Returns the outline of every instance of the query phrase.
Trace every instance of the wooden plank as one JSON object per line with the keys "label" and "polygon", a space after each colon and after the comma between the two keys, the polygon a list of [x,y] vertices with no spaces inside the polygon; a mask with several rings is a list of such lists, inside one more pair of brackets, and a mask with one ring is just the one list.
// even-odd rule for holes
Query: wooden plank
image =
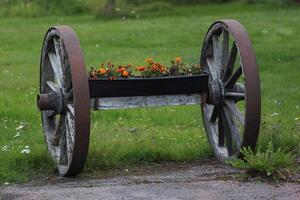
{"label": "wooden plank", "polygon": [[100,110],[121,109],[128,108],[151,107],[168,106],[173,105],[189,105],[200,104],[201,101],[200,94],[192,94],[190,95],[171,95],[149,96],[144,96],[122,97],[112,97],[96,98],[92,99],[91,103],[91,107],[96,110]]}

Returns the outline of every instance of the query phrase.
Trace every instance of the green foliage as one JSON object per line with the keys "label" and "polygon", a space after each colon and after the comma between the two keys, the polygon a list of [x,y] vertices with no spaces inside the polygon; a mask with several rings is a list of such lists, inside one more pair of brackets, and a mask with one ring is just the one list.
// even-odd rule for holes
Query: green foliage
{"label": "green foliage", "polygon": [[184,1],[180,0],[125,0],[127,3],[139,6],[141,6],[145,4],[147,4],[159,2],[172,3],[170,4],[181,5],[197,4],[201,4],[218,3],[226,3],[231,1],[233,0],[186,0]]}
{"label": "green foliage", "polygon": [[[273,113],[263,116],[262,119],[260,135],[260,139],[258,143],[258,145],[262,150],[266,150],[270,141],[271,141],[275,149],[282,147],[286,150],[290,152],[299,153],[300,151],[300,145],[299,143],[300,139],[300,135],[296,133],[300,133],[300,128],[299,124],[285,121],[283,121],[282,114],[276,113],[278,112],[273,112]],[[280,110],[281,105],[278,105]],[[294,120],[293,118],[291,121]]]}
{"label": "green foliage", "polygon": [[75,0],[54,0],[48,1],[50,0],[14,0],[10,1],[4,0],[0,0],[0,14],[3,16],[18,16],[29,17],[44,16],[48,14],[59,14],[68,15],[77,14],[81,14],[87,10],[87,8],[85,4],[81,1]]}
{"label": "green foliage", "polygon": [[243,159],[235,159],[231,161],[229,161],[234,167],[247,170],[248,174],[249,172],[251,176],[259,175],[270,176],[272,176],[276,174],[274,173],[284,169],[291,169],[296,166],[294,161],[295,157],[290,153],[288,153],[279,148],[275,151],[271,142],[270,141],[265,151],[261,151],[260,149],[255,153],[252,151],[250,147],[248,148],[244,148],[241,150],[242,156],[243,154]]}
{"label": "green foliage", "polygon": [[295,0],[245,0],[246,3],[251,3],[251,4],[255,3],[266,4],[283,5],[291,5],[295,3]]}

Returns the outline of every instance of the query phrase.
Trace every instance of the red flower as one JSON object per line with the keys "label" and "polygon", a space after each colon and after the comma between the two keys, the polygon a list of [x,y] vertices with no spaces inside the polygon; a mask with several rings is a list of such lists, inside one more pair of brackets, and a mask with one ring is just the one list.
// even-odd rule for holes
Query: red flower
{"label": "red flower", "polygon": [[124,67],[120,66],[119,67],[117,70],[117,73],[118,71],[121,75],[125,70]]}
{"label": "red flower", "polygon": [[144,71],[146,67],[144,66],[140,66],[135,69],[139,71]]}

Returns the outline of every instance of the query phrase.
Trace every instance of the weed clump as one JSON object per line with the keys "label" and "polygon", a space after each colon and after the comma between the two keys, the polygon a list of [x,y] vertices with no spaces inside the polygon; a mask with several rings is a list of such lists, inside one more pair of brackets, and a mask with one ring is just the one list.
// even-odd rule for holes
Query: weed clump
{"label": "weed clump", "polygon": [[245,170],[246,174],[246,177],[254,178],[259,176],[265,178],[278,179],[285,180],[291,177],[291,172],[295,170],[296,168],[295,160],[295,156],[290,153],[285,152],[283,149],[279,148],[276,151],[274,148],[272,142],[269,142],[267,147],[265,151],[258,150],[256,153],[252,151],[250,147],[246,147],[241,150],[242,158],[234,159],[228,162],[234,167]]}

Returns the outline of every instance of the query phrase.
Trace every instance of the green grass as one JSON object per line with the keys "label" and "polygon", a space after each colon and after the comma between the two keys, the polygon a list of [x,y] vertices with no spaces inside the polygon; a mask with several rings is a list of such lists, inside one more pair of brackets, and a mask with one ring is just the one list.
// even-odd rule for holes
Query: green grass
{"label": "green grass", "polygon": [[[300,86],[299,81],[300,75],[300,39],[299,32],[300,8],[287,8],[283,9],[261,6],[246,7],[238,4],[227,4],[222,6],[212,5],[174,8],[169,15],[163,12],[165,16],[123,20],[95,20],[94,16],[76,16],[68,17],[60,16],[31,19],[13,18],[0,19],[0,178],[0,182],[17,182],[29,180],[34,175],[46,175],[52,172],[54,167],[47,153],[42,131],[40,116],[35,104],[36,94],[38,90],[39,74],[39,57],[45,31],[52,25],[66,24],[73,27],[80,39],[87,67],[110,60],[116,63],[125,63],[142,64],[144,58],[151,57],[164,63],[177,56],[182,56],[186,61],[193,62],[198,61],[200,50],[205,33],[212,22],[218,19],[227,18],[235,18],[244,24],[250,35],[256,52],[261,74],[263,122],[259,142],[262,150],[272,139],[276,149],[280,146],[285,149],[297,152],[300,142],[300,120],[295,120],[300,114]],[[112,167],[122,166],[139,162],[148,162],[166,160],[189,160],[207,157],[212,155],[203,130],[199,106],[189,106],[185,107],[173,107],[111,111],[103,111],[93,112],[92,119],[91,144],[85,173]],[[28,145],[31,151],[28,155],[24,155],[19,152]],[[18,126],[25,123],[25,127],[20,130],[20,136],[15,138]],[[3,145],[8,145],[8,150],[2,151]],[[270,116],[276,112],[278,116]],[[136,132],[129,131],[137,128]]]}

